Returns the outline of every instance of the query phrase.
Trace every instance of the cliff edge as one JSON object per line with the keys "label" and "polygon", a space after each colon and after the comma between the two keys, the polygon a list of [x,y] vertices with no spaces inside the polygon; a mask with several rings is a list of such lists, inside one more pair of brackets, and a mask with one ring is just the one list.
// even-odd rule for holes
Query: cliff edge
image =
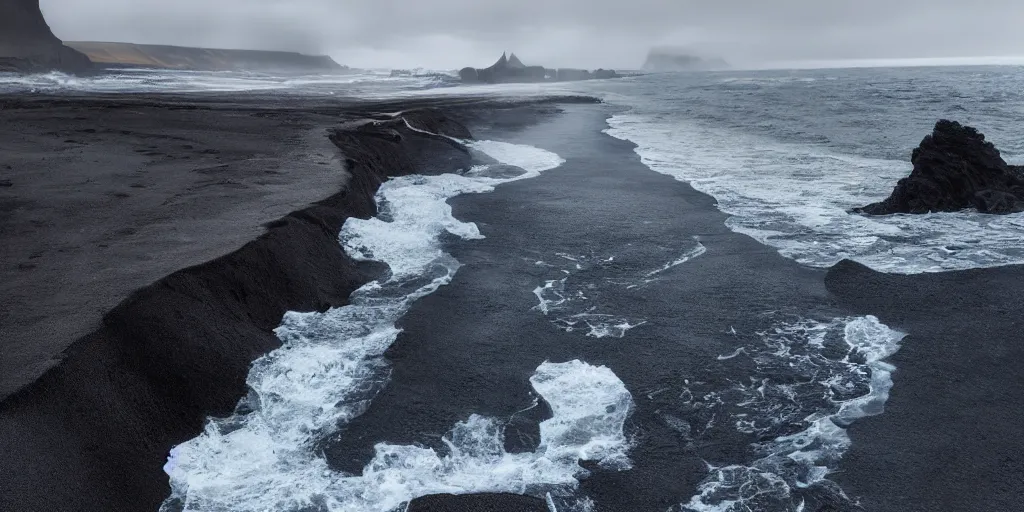
{"label": "cliff edge", "polygon": [[70,72],[80,72],[90,70],[93,64],[85,55],[64,45],[52,32],[45,20],[39,6],[39,0],[1,0],[0,5],[0,71],[15,72],[36,72],[54,70]]}
{"label": "cliff edge", "polygon": [[345,73],[348,68],[339,64],[327,55],[308,55],[294,52],[253,50],[221,49],[126,43],[122,42],[83,42],[73,41],[66,44],[72,48],[84,54],[93,62],[104,67],[172,69],[198,71],[253,71],[299,73],[311,72],[324,73]]}

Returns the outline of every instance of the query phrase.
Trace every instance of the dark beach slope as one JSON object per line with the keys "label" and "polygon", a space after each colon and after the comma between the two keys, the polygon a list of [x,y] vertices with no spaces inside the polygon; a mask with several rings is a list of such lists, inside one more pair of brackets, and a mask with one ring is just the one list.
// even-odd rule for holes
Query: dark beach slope
{"label": "dark beach slope", "polygon": [[880,319],[909,333],[900,351],[889,360],[897,366],[893,389],[884,414],[858,422],[849,430],[854,444],[842,463],[843,472],[835,477],[851,495],[860,497],[865,510],[894,512],[975,511],[1019,511],[1024,490],[1024,326],[1020,313],[1024,310],[1024,268],[1018,266],[910,276],[880,274],[853,262],[842,262],[829,271],[825,284],[843,305],[861,313],[878,315]]}
{"label": "dark beach slope", "polygon": [[[533,398],[528,380],[540,362],[579,359],[608,366],[627,384],[637,406],[626,427],[634,440],[632,470],[619,472],[597,469],[581,488],[602,511],[660,511],[688,500],[707,473],[705,461],[720,464],[748,460],[750,439],[738,434],[728,422],[703,434],[673,430],[671,419],[693,417],[681,404],[686,381],[708,380],[712,390],[730,386],[722,381],[744,375],[743,358],[717,360],[754,332],[771,327],[764,319],[788,314],[816,317],[876,315],[889,326],[910,333],[895,357],[895,384],[884,415],[858,420],[850,431],[854,443],[832,478],[868,512],[1017,510],[1024,486],[1020,429],[1024,399],[1024,345],[1020,331],[1024,275],[1018,267],[911,276],[884,275],[845,261],[827,272],[799,266],[749,238],[729,231],[711,198],[641,165],[630,144],[599,133],[610,110],[603,106],[577,106],[528,130],[512,133],[498,119],[491,133],[486,119],[467,119],[477,136],[530,144],[559,153],[567,163],[537,178],[504,185],[491,194],[459,196],[451,201],[456,218],[476,222],[487,239],[450,242],[447,250],[464,264],[450,285],[417,302],[401,323],[404,331],[387,355],[392,364],[391,381],[369,408],[324,448],[336,468],[358,472],[370,458],[375,442],[416,443],[445,451],[441,438],[453,424],[475,414],[512,419],[505,444],[509,451],[532,451],[538,444],[537,422],[551,416],[544,408],[520,415]],[[558,262],[556,254],[616,256],[613,263],[586,270],[605,310],[648,320],[622,338],[590,338],[558,330],[537,311],[533,289],[552,277],[535,261]],[[698,235],[709,252],[680,266],[645,291],[615,296],[600,284],[681,251],[681,242]],[[810,499],[803,510],[821,512],[859,510],[853,506]],[[456,498],[434,496],[428,503],[439,510],[462,510]]]}
{"label": "dark beach slope", "polygon": [[[471,156],[459,144],[406,128],[405,120],[418,129],[468,138],[466,129],[431,107],[515,109],[511,106],[431,101],[362,105],[257,98],[245,103],[226,103],[218,99],[113,97],[88,99],[5,99],[3,140],[13,143],[4,151],[3,226],[4,389],[11,393],[0,405],[0,511],[155,510],[169,492],[162,466],[170,447],[199,433],[206,416],[229,413],[244,392],[250,361],[280,344],[271,331],[287,310],[312,311],[345,304],[349,294],[381,269],[349,260],[336,241],[346,217],[370,217],[376,211],[372,195],[384,178],[405,172],[445,172],[467,167]],[[366,121],[374,112],[409,111],[377,128]],[[524,120],[535,113],[527,105]],[[318,198],[311,206],[287,213]]]}
{"label": "dark beach slope", "polygon": [[[802,267],[749,238],[729,231],[712,198],[642,165],[631,144],[602,133],[612,109],[603,105],[575,105],[527,130],[511,133],[499,124],[492,133],[485,120],[473,120],[476,137],[528,144],[555,152],[568,161],[534,179],[505,184],[488,194],[458,196],[450,201],[456,218],[477,223],[485,240],[452,240],[446,249],[463,264],[451,284],[418,301],[400,323],[404,331],[386,355],[392,364],[391,380],[367,410],[324,447],[329,461],[337,468],[358,473],[372,457],[374,443],[419,444],[446,452],[441,436],[472,414],[514,419],[506,434],[506,449],[517,453],[537,449],[538,423],[551,415],[543,406],[523,415],[533,399],[529,378],[543,361],[562,362],[579,359],[594,365],[606,365],[625,383],[637,406],[627,423],[627,434],[634,440],[632,469],[619,472],[591,466],[595,473],[584,482],[582,492],[594,499],[598,511],[660,511],[689,500],[708,473],[705,461],[724,463],[748,461],[751,438],[738,433],[729,421],[707,426],[695,423],[692,435],[673,428],[675,418],[695,418],[682,399],[689,385],[721,390],[733,386],[728,380],[751,370],[749,358],[717,360],[771,325],[770,312],[836,317],[845,313],[834,310],[823,283],[824,271]],[[621,338],[587,338],[584,331],[564,332],[534,308],[539,303],[532,291],[559,272],[535,262],[570,263],[556,253],[614,260],[582,270],[577,277],[595,285],[585,292],[598,298],[599,313],[614,313],[648,321]],[[708,252],[665,273],[661,279],[634,291],[607,285],[673,260],[692,247],[697,236]]]}

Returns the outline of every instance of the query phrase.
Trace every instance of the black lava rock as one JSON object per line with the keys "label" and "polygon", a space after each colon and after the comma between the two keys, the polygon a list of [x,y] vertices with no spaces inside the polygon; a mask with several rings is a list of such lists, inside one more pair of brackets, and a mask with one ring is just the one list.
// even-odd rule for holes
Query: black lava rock
{"label": "black lava rock", "polygon": [[973,207],[982,213],[1005,214],[1024,211],[1024,181],[1019,168],[1006,164],[998,150],[977,130],[954,121],[940,120],[930,135],[926,136],[912,155],[913,170],[909,176],[899,181],[890,197],[883,201],[858,208],[853,211],[873,215],[883,215],[899,213],[920,213],[957,211]]}

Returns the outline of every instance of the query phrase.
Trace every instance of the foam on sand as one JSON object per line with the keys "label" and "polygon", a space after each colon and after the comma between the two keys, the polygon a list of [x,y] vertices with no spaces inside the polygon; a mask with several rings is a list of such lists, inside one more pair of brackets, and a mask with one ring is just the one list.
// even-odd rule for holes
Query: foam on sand
{"label": "foam on sand", "polygon": [[[608,255],[555,253],[551,263],[539,260],[536,265],[548,268],[557,278],[547,279],[532,291],[539,303],[532,308],[548,317],[554,326],[566,332],[582,332],[585,336],[595,338],[623,338],[631,330],[646,324],[646,319],[621,314],[607,309],[607,294],[615,294],[642,288],[661,279],[669,271],[706,253],[707,249],[699,240],[693,239],[694,246],[679,256],[652,270],[635,271],[617,264],[615,255]],[[607,273],[616,273],[615,277],[606,277]]]}
{"label": "foam on sand", "polygon": [[841,489],[828,479],[851,444],[845,429],[858,418],[881,414],[893,383],[891,375],[895,368],[883,360],[898,350],[904,335],[880,323],[876,317],[837,318],[829,323],[803,319],[778,323],[774,328],[758,334],[760,342],[719,358],[751,357],[759,372],[728,390],[686,394],[691,400],[717,404],[714,413],[727,416],[737,430],[763,440],[754,445],[755,460],[719,465],[709,464],[709,475],[700,486],[698,494],[676,509],[694,512],[737,512],[751,510],[801,511],[809,500],[829,503],[850,502]]}
{"label": "foam on sand", "polygon": [[[163,510],[218,511],[307,510],[311,507],[330,510],[383,510],[370,499],[363,500],[367,508],[345,508],[347,503],[361,503],[346,492],[354,492],[347,476],[332,471],[316,448],[318,442],[364,411],[375,395],[387,382],[387,364],[382,355],[400,333],[394,324],[415,301],[449,283],[460,263],[442,250],[439,239],[444,232],[465,238],[481,238],[476,225],[455,219],[446,200],[459,194],[488,192],[501,183],[534,176],[563,163],[556,154],[528,146],[482,141],[468,144],[506,165],[518,165],[522,170],[516,176],[498,178],[479,173],[409,176],[388,180],[376,194],[381,213],[373,219],[348,219],[339,236],[345,251],[355,259],[382,261],[390,267],[390,274],[359,289],[350,297],[350,305],[319,313],[287,313],[276,331],[283,346],[255,361],[246,382],[250,390],[231,417],[210,419],[201,435],[172,449],[166,467],[173,495],[164,503]],[[453,429],[453,439],[462,439],[460,432],[472,432],[474,436],[486,431],[484,418]],[[542,366],[538,378],[558,370]],[[416,468],[413,458],[403,464]],[[363,495],[370,489],[356,486]]]}

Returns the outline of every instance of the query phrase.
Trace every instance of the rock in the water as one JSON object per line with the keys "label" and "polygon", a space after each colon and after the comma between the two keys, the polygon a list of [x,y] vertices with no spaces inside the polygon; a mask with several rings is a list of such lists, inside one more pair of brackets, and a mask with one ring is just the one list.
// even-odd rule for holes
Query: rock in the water
{"label": "rock in the water", "polygon": [[0,5],[0,71],[35,72],[54,70],[69,72],[83,72],[92,69],[92,63],[85,55],[66,46],[52,33],[43,16],[39,6],[39,0],[1,0]]}
{"label": "rock in the water", "polygon": [[419,498],[409,503],[408,512],[548,512],[549,508],[543,500],[532,497],[508,494],[477,494],[473,495],[436,495]]}
{"label": "rock in the water", "polygon": [[926,137],[912,155],[913,170],[907,178],[901,179],[888,199],[853,210],[857,212],[874,215],[906,213],[951,212],[973,207],[982,213],[1005,214],[1024,211],[1024,180],[1019,169],[1006,163],[996,148],[977,130],[954,121],[940,120],[931,134]]}

